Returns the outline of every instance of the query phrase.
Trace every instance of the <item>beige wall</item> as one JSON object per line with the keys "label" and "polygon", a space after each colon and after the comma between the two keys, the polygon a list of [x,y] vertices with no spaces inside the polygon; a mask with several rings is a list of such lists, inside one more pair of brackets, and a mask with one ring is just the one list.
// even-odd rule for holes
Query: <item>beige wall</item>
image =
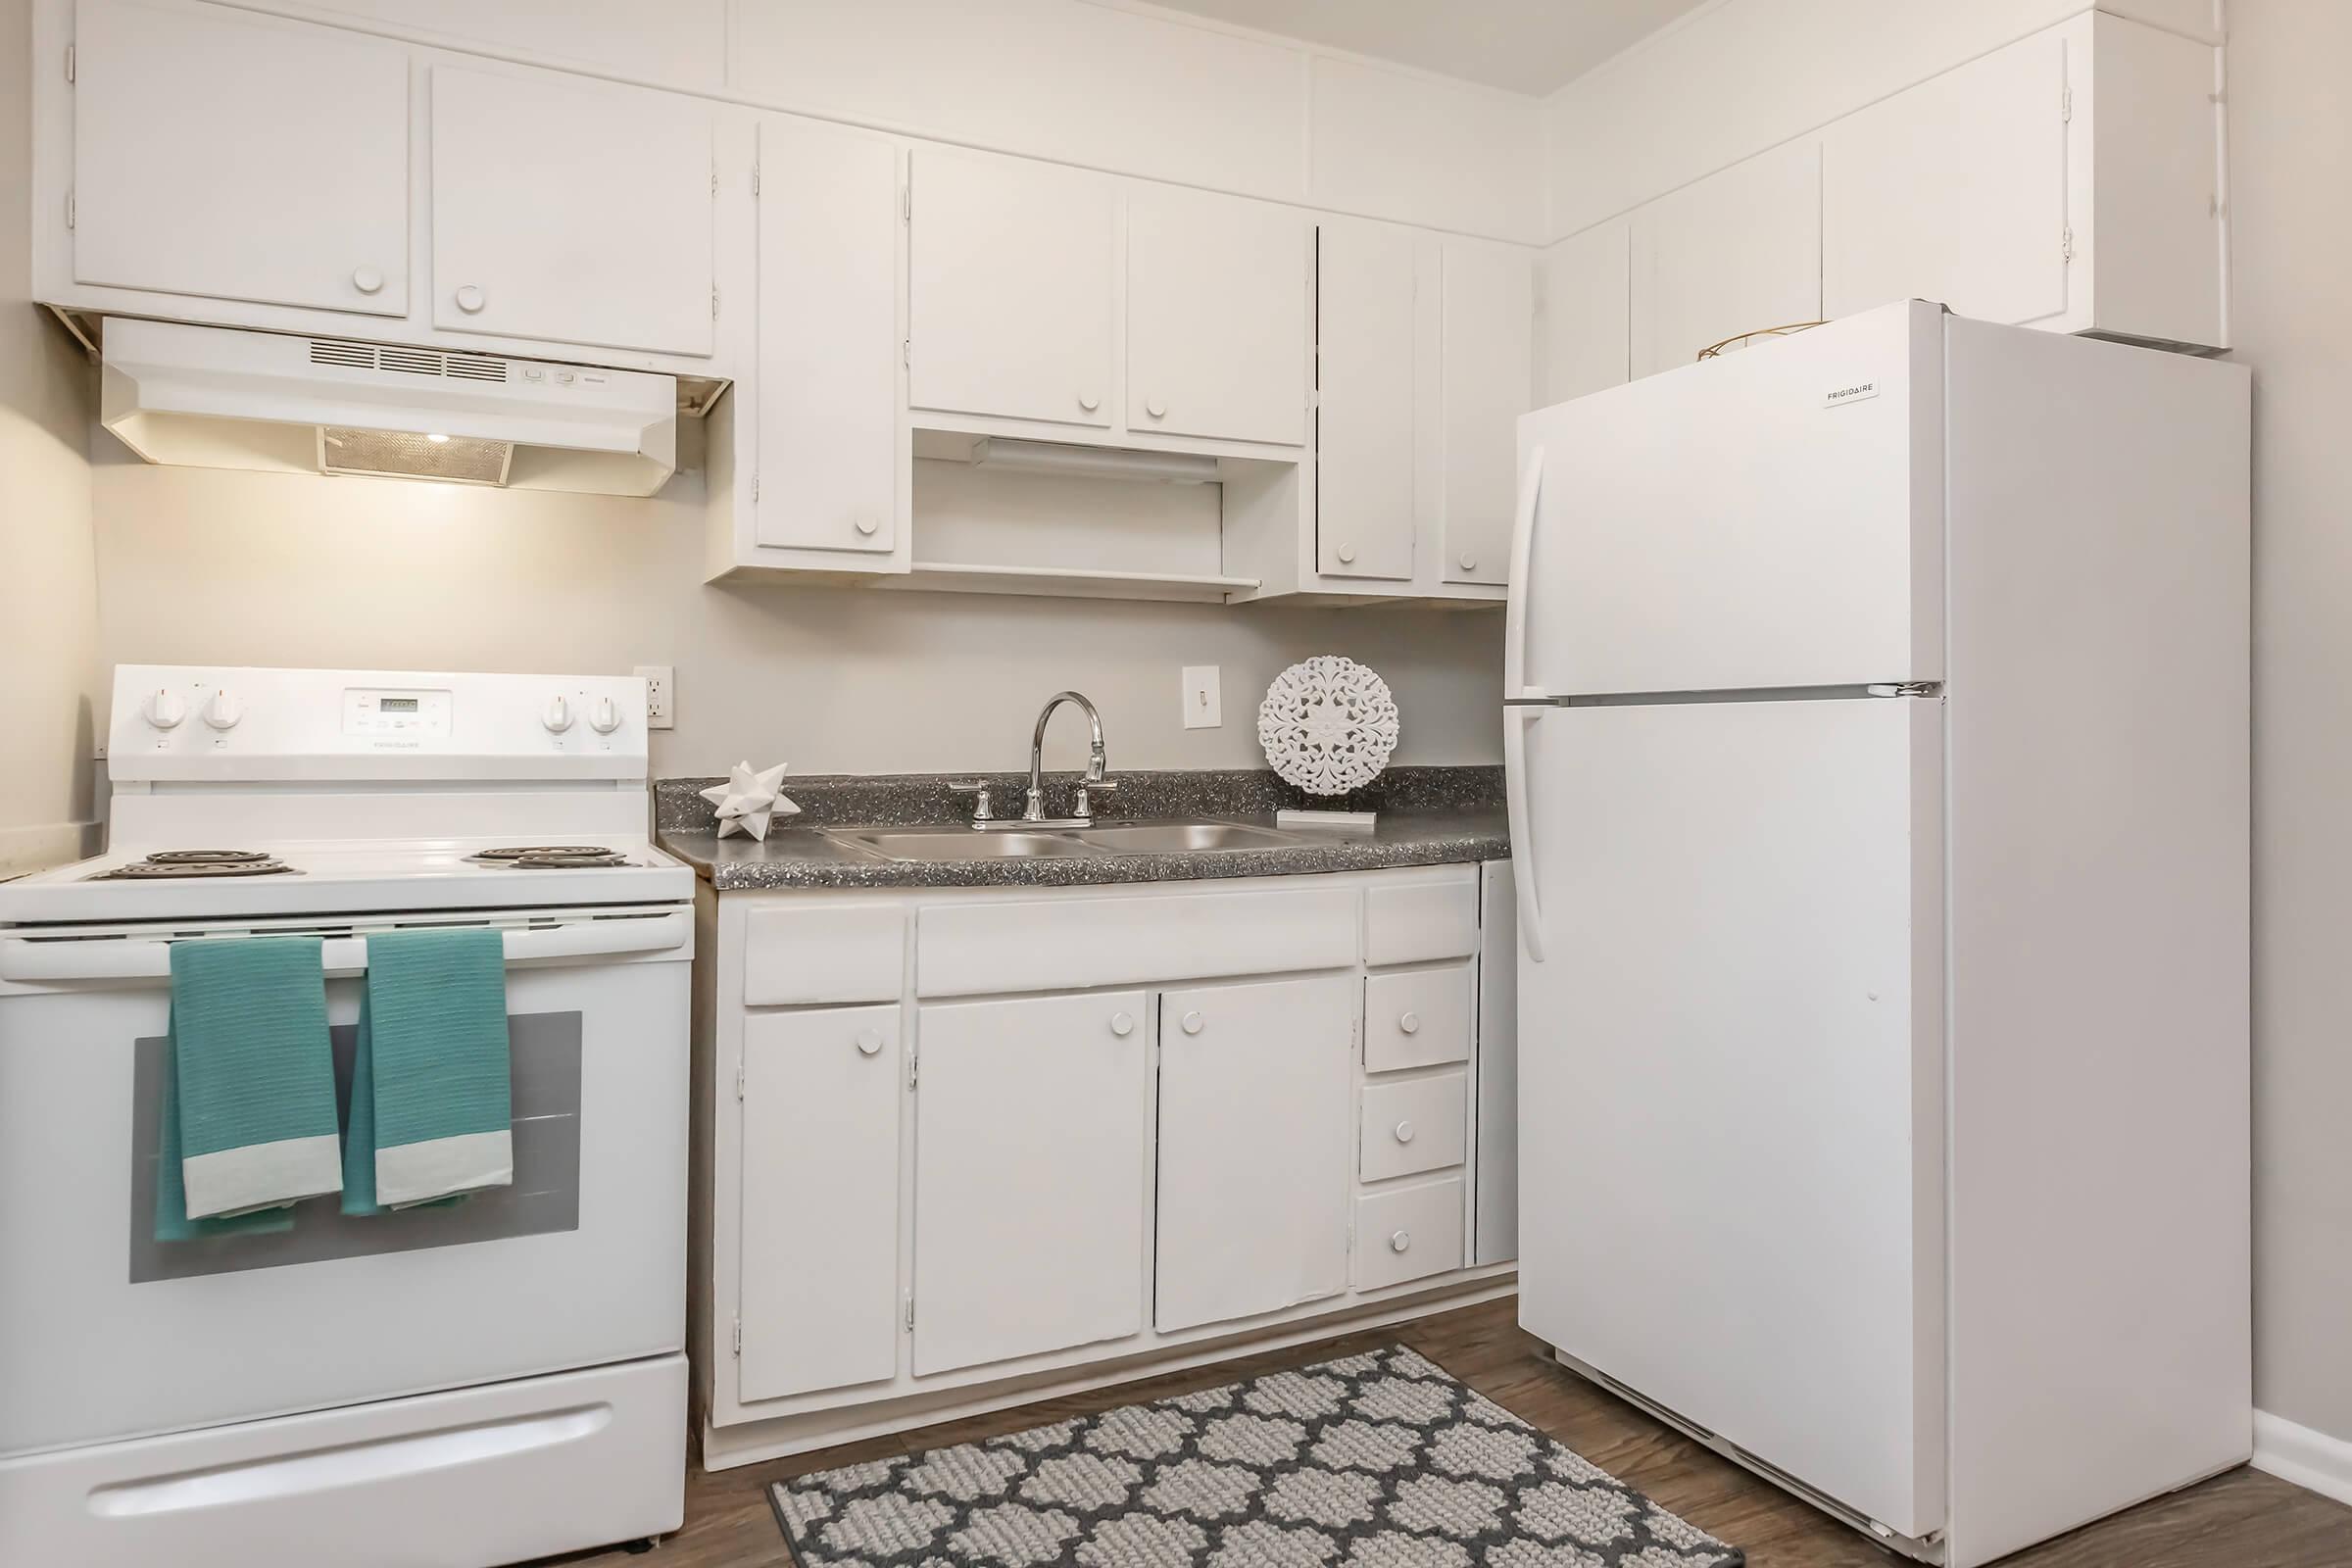
{"label": "beige wall", "polygon": [[[1289,662],[1326,652],[1361,659],[1391,681],[1403,716],[1399,762],[1490,762],[1499,760],[1499,611],[1313,611],[805,587],[704,585],[701,474],[685,472],[653,501],[504,493],[396,481],[147,467],[98,430],[93,489],[104,602],[105,661],[621,672],[642,662],[676,666],[676,729],[656,736],[655,768],[665,775],[719,772],[739,759],[813,771],[955,770],[1024,765],[1030,729],[1042,700],[1064,685],[1084,689],[1102,709],[1113,768],[1262,765],[1253,717],[1266,684]],[[1223,727],[1190,732],[1180,727],[1180,666],[1200,662],[1222,667]],[[1050,756],[1063,765],[1082,756],[1083,723],[1061,714]]]}
{"label": "beige wall", "polygon": [[2352,98],[2343,79],[2352,56],[2352,8],[2337,0],[2230,0],[2230,86],[2234,337],[2255,377],[2255,1019],[2256,1403],[2282,1418],[2352,1441]]}
{"label": "beige wall", "polygon": [[5,739],[0,741],[0,877],[78,856],[89,816],[92,702],[97,686],[96,593],[85,438],[91,374],[67,334],[29,302],[29,9],[24,0],[0,0],[0,669],[6,673],[9,713]]}

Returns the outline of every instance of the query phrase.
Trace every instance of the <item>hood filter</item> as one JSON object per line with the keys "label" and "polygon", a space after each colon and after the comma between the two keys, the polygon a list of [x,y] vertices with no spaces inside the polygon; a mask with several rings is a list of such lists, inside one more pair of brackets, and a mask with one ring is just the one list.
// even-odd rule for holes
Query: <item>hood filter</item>
{"label": "hood filter", "polygon": [[328,426],[321,429],[319,460],[320,471],[332,473],[426,478],[498,486],[506,484],[514,448],[514,443],[466,437],[432,437],[414,433]]}

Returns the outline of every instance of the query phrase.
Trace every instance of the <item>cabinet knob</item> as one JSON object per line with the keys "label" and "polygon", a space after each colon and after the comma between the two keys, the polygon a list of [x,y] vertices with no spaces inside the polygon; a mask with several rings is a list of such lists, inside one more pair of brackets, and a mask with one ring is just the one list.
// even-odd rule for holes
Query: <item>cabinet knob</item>
{"label": "cabinet knob", "polygon": [[1351,546],[1342,545],[1336,552],[1338,561],[1344,564],[1352,564],[1355,559],[1355,553]]}
{"label": "cabinet knob", "polygon": [[1159,418],[1165,416],[1167,407],[1164,400],[1154,398],[1147,401],[1146,407],[1148,415],[1153,418]]}
{"label": "cabinet knob", "polygon": [[1407,1010],[1398,1017],[1398,1029],[1406,1035],[1416,1034],[1422,1024],[1417,1013]]}
{"label": "cabinet knob", "polygon": [[1131,1014],[1120,1010],[1112,1015],[1109,1025],[1114,1036],[1124,1038],[1132,1034],[1135,1027],[1135,1021]]}
{"label": "cabinet knob", "polygon": [[855,1044],[861,1054],[868,1056],[874,1055],[881,1050],[882,1040],[878,1032],[871,1029],[865,1029],[858,1032],[855,1038]]}
{"label": "cabinet knob", "polygon": [[1399,1253],[1405,1252],[1409,1249],[1410,1243],[1409,1233],[1403,1229],[1393,1233],[1389,1240],[1389,1244],[1393,1251]]}
{"label": "cabinet knob", "polygon": [[873,536],[878,528],[878,521],[871,516],[861,515],[855,519],[854,527],[860,536]]}
{"label": "cabinet knob", "polygon": [[1100,405],[1100,399],[1097,395],[1081,392],[1076,398],[1081,411],[1091,413],[1097,410]]}
{"label": "cabinet knob", "polygon": [[477,286],[468,284],[461,287],[456,291],[455,301],[459,308],[468,314],[478,314],[486,305],[486,298],[482,290]]}
{"label": "cabinet knob", "polygon": [[1464,553],[1459,559],[1460,568],[1466,571],[1476,569],[1478,563],[1478,559],[1474,554]]}
{"label": "cabinet knob", "polygon": [[1181,1028],[1186,1035],[1199,1035],[1204,1026],[1204,1020],[1201,1013],[1196,1009],[1183,1014],[1181,1021]]}
{"label": "cabinet knob", "polygon": [[1414,1128],[1410,1119],[1398,1121],[1395,1128],[1395,1138],[1401,1144],[1409,1144],[1414,1138]]}
{"label": "cabinet knob", "polygon": [[374,295],[383,288],[385,280],[383,273],[377,268],[363,266],[353,271],[351,281],[356,290],[366,295]]}

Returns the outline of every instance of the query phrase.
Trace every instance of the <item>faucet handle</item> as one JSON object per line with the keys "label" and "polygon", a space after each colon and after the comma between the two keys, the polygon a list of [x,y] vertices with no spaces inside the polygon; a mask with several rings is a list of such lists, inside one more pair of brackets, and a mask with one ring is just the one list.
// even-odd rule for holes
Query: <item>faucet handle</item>
{"label": "faucet handle", "polygon": [[951,780],[944,787],[955,793],[974,796],[973,822],[976,826],[993,821],[991,795],[992,785],[984,779]]}
{"label": "faucet handle", "polygon": [[1092,820],[1092,804],[1089,793],[1112,792],[1119,788],[1118,780],[1103,778],[1095,778],[1079,782],[1076,788],[1073,815],[1080,820]]}

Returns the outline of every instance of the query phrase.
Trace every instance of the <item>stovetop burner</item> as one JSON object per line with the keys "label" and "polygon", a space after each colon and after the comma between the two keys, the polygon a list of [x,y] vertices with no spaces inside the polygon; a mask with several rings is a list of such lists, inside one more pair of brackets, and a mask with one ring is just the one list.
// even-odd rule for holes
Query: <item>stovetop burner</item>
{"label": "stovetop burner", "polygon": [[599,868],[627,866],[630,862],[622,853],[602,846],[586,845],[553,845],[499,848],[482,852],[470,858],[477,861],[532,869]]}
{"label": "stovetop burner", "polygon": [[255,876],[294,873],[295,868],[264,852],[232,850],[188,850],[156,852],[141,859],[99,874],[98,880],[157,880],[186,878]]}

